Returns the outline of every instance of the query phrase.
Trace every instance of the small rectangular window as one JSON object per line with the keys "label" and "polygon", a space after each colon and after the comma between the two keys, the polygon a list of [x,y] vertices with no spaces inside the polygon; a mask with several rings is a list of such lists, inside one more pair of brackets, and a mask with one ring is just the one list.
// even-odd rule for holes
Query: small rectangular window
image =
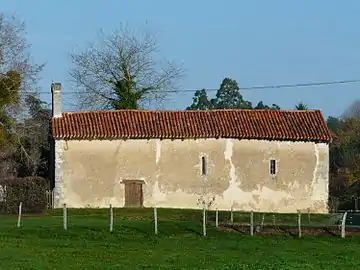
{"label": "small rectangular window", "polygon": [[201,162],[201,175],[204,176],[206,175],[206,168],[207,170],[206,165],[206,158],[203,156],[202,155]]}
{"label": "small rectangular window", "polygon": [[271,175],[275,175],[276,173],[276,160],[272,159],[270,161],[270,173]]}

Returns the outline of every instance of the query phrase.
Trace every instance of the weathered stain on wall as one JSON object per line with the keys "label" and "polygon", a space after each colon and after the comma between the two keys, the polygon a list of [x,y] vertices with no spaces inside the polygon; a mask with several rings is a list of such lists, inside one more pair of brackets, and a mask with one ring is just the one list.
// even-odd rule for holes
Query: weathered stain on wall
{"label": "weathered stain on wall", "polygon": [[[208,200],[215,196],[215,202],[212,207],[227,210],[248,210],[272,212],[293,212],[309,208],[314,212],[324,213],[328,212],[327,202],[328,198],[328,188],[329,154],[328,145],[309,142],[291,142],[225,139],[167,140],[155,140],[67,141],[57,140],[56,145],[55,205],[60,208],[63,202],[70,207],[107,207],[110,203],[116,207],[124,207],[125,194],[123,181],[131,179],[143,180],[144,207],[152,206],[178,208],[199,208],[198,201],[202,195]],[[271,175],[269,169],[271,159],[276,160],[276,175]],[[201,175],[201,166],[202,155],[206,161],[206,175]]]}

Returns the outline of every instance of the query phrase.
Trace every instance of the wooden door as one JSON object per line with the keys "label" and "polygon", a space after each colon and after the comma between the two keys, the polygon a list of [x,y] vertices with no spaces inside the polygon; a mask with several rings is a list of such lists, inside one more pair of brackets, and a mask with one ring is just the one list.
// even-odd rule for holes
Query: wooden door
{"label": "wooden door", "polygon": [[143,205],[143,195],[142,182],[138,181],[126,181],[125,184],[125,207],[142,207]]}

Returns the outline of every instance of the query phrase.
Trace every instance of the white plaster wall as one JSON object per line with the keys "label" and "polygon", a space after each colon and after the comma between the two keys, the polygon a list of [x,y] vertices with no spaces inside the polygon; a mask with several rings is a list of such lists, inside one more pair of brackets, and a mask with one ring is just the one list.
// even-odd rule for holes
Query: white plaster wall
{"label": "white plaster wall", "polygon": [[[326,213],[328,196],[329,150],[327,144],[318,144],[310,142],[289,142],[223,139],[209,139],[205,140],[165,140],[89,141],[56,141],[55,196],[55,206],[61,207],[64,202],[70,207],[107,207],[110,203],[115,207],[124,207],[124,187],[122,180],[131,178],[144,180],[144,207],[153,206],[175,208],[200,208],[199,199],[204,198],[208,202],[215,198],[211,207],[226,211],[231,208],[235,210],[271,212],[292,212],[309,208],[314,212]],[[202,154],[207,156],[209,174],[202,178],[200,172]],[[271,158],[277,159],[277,176],[269,176],[268,163]],[[87,194],[92,193],[92,196],[85,195],[85,190],[76,185],[86,186]],[[101,190],[102,185],[108,187]],[[91,162],[86,159],[91,156]]]}

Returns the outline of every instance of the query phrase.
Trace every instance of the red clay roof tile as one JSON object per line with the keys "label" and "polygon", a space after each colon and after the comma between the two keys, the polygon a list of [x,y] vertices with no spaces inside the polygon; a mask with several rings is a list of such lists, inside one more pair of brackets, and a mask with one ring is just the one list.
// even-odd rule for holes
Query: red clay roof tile
{"label": "red clay roof tile", "polygon": [[315,141],[332,142],[331,134],[322,115],[319,110],[290,111],[280,110],[221,110],[199,111],[158,111],[136,110],[120,110],[116,111],[98,111],[67,113],[63,113],[61,117],[53,117],[52,122],[52,131],[55,139],[75,139],[79,140],[102,139],[140,139],[161,138],[165,139],[200,138],[227,138],[250,139],[281,140],[308,141]]}

